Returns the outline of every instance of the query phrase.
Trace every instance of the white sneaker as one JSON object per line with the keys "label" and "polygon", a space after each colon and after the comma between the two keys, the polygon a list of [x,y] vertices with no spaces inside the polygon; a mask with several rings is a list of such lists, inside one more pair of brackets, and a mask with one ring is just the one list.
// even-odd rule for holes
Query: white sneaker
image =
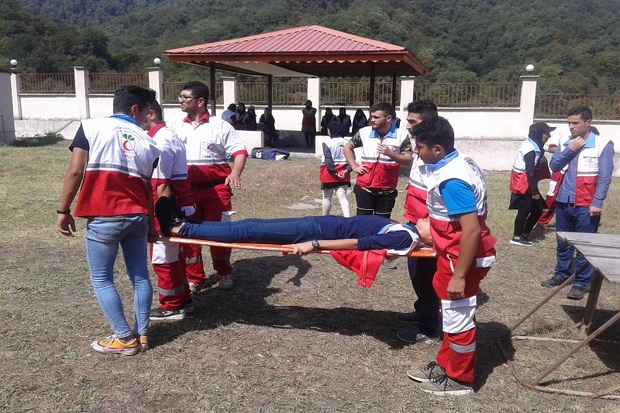
{"label": "white sneaker", "polygon": [[233,288],[234,282],[231,274],[226,276],[221,276],[219,280],[219,289],[225,290],[229,290]]}
{"label": "white sneaker", "polygon": [[383,263],[382,264],[383,268],[390,269],[397,269],[397,264],[395,259],[384,259]]}
{"label": "white sneaker", "polygon": [[190,293],[194,294],[198,292],[206,287],[206,281],[202,281],[204,282],[196,283],[191,283],[190,281],[189,285]]}

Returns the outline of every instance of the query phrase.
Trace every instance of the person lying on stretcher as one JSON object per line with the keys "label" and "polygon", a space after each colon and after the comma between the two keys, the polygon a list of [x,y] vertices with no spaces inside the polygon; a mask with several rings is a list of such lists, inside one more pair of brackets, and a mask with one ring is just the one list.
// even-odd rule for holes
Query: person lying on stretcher
{"label": "person lying on stretcher", "polygon": [[399,223],[386,218],[374,215],[345,218],[341,216],[309,216],[301,218],[250,219],[232,222],[194,222],[180,219],[170,199],[166,197],[159,197],[155,207],[162,234],[167,237],[175,236],[184,238],[203,239],[220,242],[237,243],[259,243],[278,244],[291,247],[296,255],[305,255],[316,250],[356,250],[360,251],[377,250],[386,250],[389,255],[407,255],[421,242],[429,245],[431,241],[428,221],[421,220],[414,226]]}

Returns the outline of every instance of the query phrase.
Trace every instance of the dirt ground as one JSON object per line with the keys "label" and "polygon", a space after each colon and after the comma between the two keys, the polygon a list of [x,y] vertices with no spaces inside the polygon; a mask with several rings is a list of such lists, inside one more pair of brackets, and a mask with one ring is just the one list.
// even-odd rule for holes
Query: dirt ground
{"label": "dirt ground", "polygon": [[[555,260],[555,238],[552,226],[533,249],[509,245],[515,212],[508,210],[508,173],[488,172],[490,228],[497,238],[498,264],[483,282],[479,306],[475,395],[466,397],[437,397],[422,393],[406,375],[407,369],[422,366],[435,358],[438,343],[408,345],[396,339],[397,330],[408,327],[395,320],[397,312],[410,311],[415,297],[402,259],[395,270],[382,269],[371,289],[356,287],[356,276],[325,256],[298,257],[238,250],[233,252],[235,287],[227,292],[212,287],[194,296],[198,312],[182,321],[152,323],[149,335],[153,349],[134,357],[104,356],[91,351],[89,343],[112,333],[94,298],[85,260],[82,221],[75,238],[64,238],[55,231],[55,211],[69,154],[67,141],[46,146],[0,149],[0,219],[3,235],[0,245],[0,331],[5,342],[0,349],[0,410],[10,412],[80,412],[129,410],[139,412],[618,412],[620,402],[536,391],[517,384],[498,348],[497,340],[548,292],[538,284],[551,275]],[[319,215],[318,159],[294,158],[288,161],[249,160],[242,178],[244,187],[235,191],[233,202],[238,218]],[[540,383],[553,388],[593,391],[620,386],[618,343],[620,330],[617,324]],[[517,330],[517,334],[576,340],[583,332],[574,325],[579,321],[586,301],[570,301],[562,293]],[[526,379],[534,377],[574,344],[563,341],[512,340],[502,341],[520,376]],[[620,234],[620,182],[615,178],[606,203],[600,232]],[[600,325],[618,310],[618,287],[604,283],[594,324]],[[129,314],[132,306],[132,291],[120,257],[115,279]],[[406,178],[402,178],[394,218],[401,218]],[[332,213],[340,213],[336,200]],[[302,203],[307,209],[293,208]]]}

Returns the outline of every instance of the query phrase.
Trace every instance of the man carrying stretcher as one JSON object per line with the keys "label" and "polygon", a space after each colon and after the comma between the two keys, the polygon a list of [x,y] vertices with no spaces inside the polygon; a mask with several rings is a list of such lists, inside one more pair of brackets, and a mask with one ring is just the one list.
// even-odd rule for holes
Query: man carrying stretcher
{"label": "man carrying stretcher", "polygon": [[[420,242],[430,243],[430,234],[428,221],[420,221],[415,227],[399,223],[377,215],[361,216],[346,218],[339,216],[312,216],[299,218],[249,219],[233,222],[200,222],[184,221],[179,218],[170,200],[166,197],[160,197],[156,204],[156,213],[164,236],[207,240],[230,243],[258,243],[279,244],[291,248],[294,254],[303,255],[320,250],[330,250],[335,259],[341,264],[351,269],[364,278],[359,271],[368,272],[373,279],[383,258],[386,254],[408,256]],[[373,251],[372,257],[368,254],[363,255],[363,251]],[[369,287],[368,283],[360,279],[360,284]]]}

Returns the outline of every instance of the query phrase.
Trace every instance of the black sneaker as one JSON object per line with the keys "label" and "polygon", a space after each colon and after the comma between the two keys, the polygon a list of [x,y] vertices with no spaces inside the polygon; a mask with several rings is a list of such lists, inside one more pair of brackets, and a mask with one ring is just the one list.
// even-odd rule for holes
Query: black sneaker
{"label": "black sneaker", "polygon": [[518,238],[513,237],[510,241],[510,244],[514,245],[530,247],[533,245],[533,242],[529,241],[526,239],[522,237],[518,237]]}
{"label": "black sneaker", "polygon": [[159,197],[155,205],[155,211],[157,218],[159,222],[161,232],[164,236],[169,237],[171,236],[171,231],[173,227],[178,226],[184,222],[176,213],[171,200],[167,197],[163,196]]}
{"label": "black sneaker", "polygon": [[155,308],[150,311],[150,317],[149,317],[151,321],[171,320],[181,320],[185,318],[185,313],[184,309],[174,310],[162,310],[159,308]]}
{"label": "black sneaker", "polygon": [[566,298],[574,300],[579,300],[583,298],[590,290],[589,286],[585,286],[573,285],[569,291]]}
{"label": "black sneaker", "polygon": [[565,280],[556,275],[554,275],[549,279],[542,282],[541,281],[541,286],[546,287],[552,287],[561,285]]}

